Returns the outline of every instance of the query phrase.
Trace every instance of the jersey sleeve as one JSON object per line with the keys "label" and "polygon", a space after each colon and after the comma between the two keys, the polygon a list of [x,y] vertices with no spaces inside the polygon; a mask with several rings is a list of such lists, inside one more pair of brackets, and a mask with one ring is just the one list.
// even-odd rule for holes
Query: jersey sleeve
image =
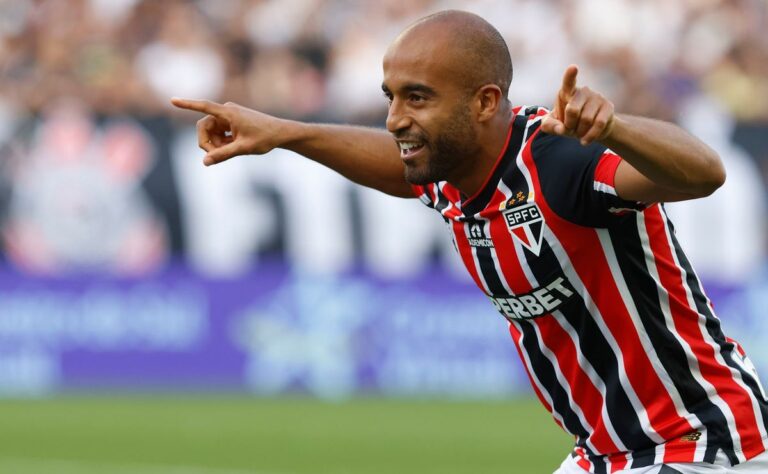
{"label": "jersey sleeve", "polygon": [[549,135],[542,133],[537,134],[532,144],[532,151],[543,194],[549,205],[559,216],[576,224],[593,227],[608,227],[622,216],[645,209],[646,205],[640,202],[624,200],[618,196],[614,186],[616,170],[623,159],[599,143],[583,147],[576,139]]}

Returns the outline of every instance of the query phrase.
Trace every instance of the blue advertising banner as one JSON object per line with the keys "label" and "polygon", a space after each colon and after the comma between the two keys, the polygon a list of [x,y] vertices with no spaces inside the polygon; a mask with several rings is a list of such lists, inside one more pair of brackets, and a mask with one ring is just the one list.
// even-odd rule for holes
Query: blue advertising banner
{"label": "blue advertising banner", "polygon": [[[180,265],[142,279],[84,276],[61,278],[28,277],[5,268],[0,274],[0,396],[33,396],[75,390],[214,390],[247,391],[265,395],[300,393],[332,398],[358,394],[477,397],[498,397],[530,392],[529,383],[503,319],[473,285],[437,269],[414,278],[390,280],[361,272],[320,276],[293,273],[286,264],[263,264],[243,278],[207,279]],[[749,285],[740,288],[707,286],[727,334],[742,342],[764,377],[768,368],[768,349],[762,342],[768,332],[768,323],[760,310],[768,305],[768,278],[757,278]]]}
{"label": "blue advertising banner", "polygon": [[474,287],[445,273],[432,272],[411,280],[386,280],[361,273],[329,276],[298,275],[281,264],[265,264],[245,278],[217,280],[203,278],[180,265],[143,279],[109,279],[85,276],[54,279],[30,278],[6,269],[0,275],[0,393],[7,395],[39,395],[70,389],[151,389],[246,390],[261,394],[303,393],[336,398],[355,393],[411,395],[500,396],[527,390],[528,382],[503,320]]}

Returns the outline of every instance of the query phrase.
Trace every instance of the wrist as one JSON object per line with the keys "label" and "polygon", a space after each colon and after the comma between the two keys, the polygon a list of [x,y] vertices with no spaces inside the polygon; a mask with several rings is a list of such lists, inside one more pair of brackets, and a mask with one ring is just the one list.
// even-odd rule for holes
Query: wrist
{"label": "wrist", "polygon": [[291,150],[298,145],[307,138],[308,124],[288,119],[277,119],[276,128],[276,139],[277,143],[275,147]]}
{"label": "wrist", "polygon": [[618,124],[621,120],[618,116],[613,114],[606,125],[604,130],[601,134],[596,141],[606,144],[607,141],[611,141],[615,136],[615,132]]}

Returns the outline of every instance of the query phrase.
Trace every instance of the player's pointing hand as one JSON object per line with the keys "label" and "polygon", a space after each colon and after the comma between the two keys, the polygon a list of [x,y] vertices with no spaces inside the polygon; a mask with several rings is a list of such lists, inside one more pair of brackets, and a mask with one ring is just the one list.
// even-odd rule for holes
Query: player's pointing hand
{"label": "player's pointing hand", "polygon": [[207,166],[222,162],[236,156],[248,154],[263,154],[278,146],[276,139],[280,124],[280,119],[231,103],[221,104],[205,100],[194,100],[174,98],[170,102],[177,107],[208,114],[197,122],[198,144],[206,153],[203,163]]}
{"label": "player's pointing hand", "polygon": [[552,111],[543,119],[541,128],[544,132],[555,135],[563,135],[578,138],[583,146],[593,142],[605,139],[612,131],[614,120],[614,104],[600,94],[586,87],[577,87],[578,66],[572,65],[565,70],[561,87],[558,93]]}

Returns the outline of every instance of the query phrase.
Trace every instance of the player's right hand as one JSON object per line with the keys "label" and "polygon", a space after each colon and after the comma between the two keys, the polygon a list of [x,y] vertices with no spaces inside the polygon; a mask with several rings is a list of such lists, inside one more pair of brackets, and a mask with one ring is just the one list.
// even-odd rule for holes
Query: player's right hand
{"label": "player's right hand", "polygon": [[174,106],[185,109],[208,114],[197,122],[197,133],[199,146],[207,152],[202,163],[208,166],[222,162],[236,156],[250,154],[264,154],[278,146],[277,138],[279,129],[279,119],[241,106],[231,102],[223,104],[205,100],[194,100],[178,98],[172,98],[171,102]]}

